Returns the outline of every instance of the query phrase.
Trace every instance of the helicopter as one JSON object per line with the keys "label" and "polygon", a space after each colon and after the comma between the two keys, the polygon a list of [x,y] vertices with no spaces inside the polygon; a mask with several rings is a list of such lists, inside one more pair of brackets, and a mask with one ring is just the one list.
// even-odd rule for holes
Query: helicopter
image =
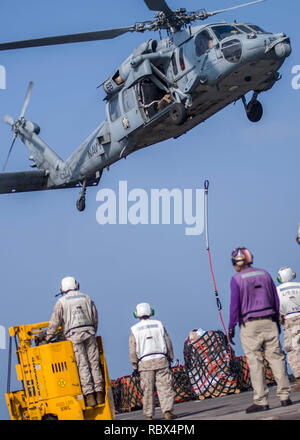
{"label": "helicopter", "polygon": [[[104,169],[135,151],[171,138],[177,138],[232,103],[242,100],[248,119],[253,123],[260,121],[263,115],[263,108],[257,96],[271,89],[282,77],[278,71],[291,52],[290,38],[285,34],[266,32],[257,25],[249,23],[219,23],[195,25],[193,23],[232,10],[260,3],[266,0],[257,0],[220,10],[208,12],[204,9],[190,12],[183,8],[172,11],[165,0],[144,0],[145,5],[155,13],[154,20],[137,23],[128,27],[76,34],[56,36],[4,43],[0,43],[0,50],[9,50],[115,38],[129,32],[159,31],[160,40],[151,39],[138,46],[112,75],[101,84],[105,92],[106,118],[80,146],[64,162],[39,136],[41,127],[36,123],[25,119],[25,114],[31,95],[33,83],[29,84],[20,115],[16,121],[9,114],[2,117],[12,128],[14,135],[0,178],[0,193],[7,193],[79,187],[81,191],[75,207],[81,212],[85,209],[87,187],[98,185]],[[18,136],[27,148],[32,167],[37,170],[17,172],[4,172],[14,144]],[[249,92],[253,92],[252,97],[248,103],[245,96]],[[161,31],[168,33],[166,37],[162,39]]]}

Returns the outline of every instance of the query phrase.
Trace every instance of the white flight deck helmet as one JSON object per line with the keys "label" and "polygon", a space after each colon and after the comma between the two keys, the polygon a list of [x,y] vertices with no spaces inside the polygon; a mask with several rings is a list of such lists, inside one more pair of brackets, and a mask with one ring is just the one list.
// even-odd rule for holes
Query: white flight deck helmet
{"label": "white flight deck helmet", "polygon": [[69,291],[79,290],[79,282],[73,277],[69,276],[62,279],[60,288],[61,292],[62,293],[66,293]]}
{"label": "white flight deck helmet", "polygon": [[289,267],[283,267],[279,269],[277,279],[280,283],[290,282],[294,280],[296,276],[296,273]]}
{"label": "white flight deck helmet", "polygon": [[154,316],[154,311],[150,306],[150,304],[146,303],[141,303],[137,305],[135,310],[133,313],[134,317],[137,318],[141,318],[144,316],[151,317],[149,316]]}

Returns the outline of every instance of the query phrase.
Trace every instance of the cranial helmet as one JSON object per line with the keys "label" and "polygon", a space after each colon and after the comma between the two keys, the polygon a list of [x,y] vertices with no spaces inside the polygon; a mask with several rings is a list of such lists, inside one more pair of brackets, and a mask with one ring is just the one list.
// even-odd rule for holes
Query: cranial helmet
{"label": "cranial helmet", "polygon": [[235,265],[242,266],[245,264],[249,264],[250,266],[253,262],[253,256],[249,250],[247,248],[243,247],[239,247],[235,249],[234,249],[232,253],[232,264]]}
{"label": "cranial helmet", "polygon": [[290,282],[295,279],[296,275],[296,273],[289,267],[283,267],[279,269],[277,279],[280,283]]}
{"label": "cranial helmet", "polygon": [[79,282],[73,277],[66,277],[62,279],[60,289],[62,294],[63,293],[67,293],[68,291],[79,290]]}
{"label": "cranial helmet", "polygon": [[144,316],[149,316],[147,317],[154,316],[154,311],[150,306],[150,304],[146,303],[141,303],[137,305],[135,310],[133,313],[135,318],[141,318]]}

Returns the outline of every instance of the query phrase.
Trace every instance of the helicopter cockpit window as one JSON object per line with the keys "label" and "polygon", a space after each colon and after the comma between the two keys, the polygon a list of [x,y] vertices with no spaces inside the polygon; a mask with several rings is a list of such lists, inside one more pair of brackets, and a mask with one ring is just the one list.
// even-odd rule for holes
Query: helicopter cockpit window
{"label": "helicopter cockpit window", "polygon": [[241,30],[243,32],[249,34],[253,33],[253,30],[248,27],[244,25],[239,25],[241,24],[237,25],[237,28]]}
{"label": "helicopter cockpit window", "polygon": [[262,29],[258,26],[257,25],[247,24],[247,28],[248,27],[254,31],[254,32],[259,33],[268,33]]}
{"label": "helicopter cockpit window", "polygon": [[110,118],[112,122],[116,121],[121,115],[121,112],[118,99],[118,95],[117,95],[109,101],[109,108]]}
{"label": "helicopter cockpit window", "polygon": [[124,111],[127,112],[134,108],[135,105],[134,92],[133,88],[128,88],[130,89],[125,89],[123,93],[123,101]]}
{"label": "helicopter cockpit window", "polygon": [[207,32],[206,30],[199,33],[195,36],[195,46],[196,54],[199,58],[201,56],[206,52],[213,47],[213,41],[208,31]]}
{"label": "helicopter cockpit window", "polygon": [[222,45],[221,49],[226,60],[232,63],[237,63],[240,61],[242,54],[242,47],[241,42],[237,39],[231,39],[231,40],[223,42]]}
{"label": "helicopter cockpit window", "polygon": [[211,28],[214,32],[216,36],[220,41],[228,37],[233,36],[234,36],[241,33],[241,31],[236,27],[229,25],[215,25],[217,26],[212,26]]}

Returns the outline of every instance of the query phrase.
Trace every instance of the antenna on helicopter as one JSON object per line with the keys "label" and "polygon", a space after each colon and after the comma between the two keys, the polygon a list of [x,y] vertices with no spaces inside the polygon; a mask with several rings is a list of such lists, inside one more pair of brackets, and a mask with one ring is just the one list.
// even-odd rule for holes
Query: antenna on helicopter
{"label": "antenna on helicopter", "polygon": [[19,128],[23,125],[24,121],[24,116],[29,103],[33,85],[33,82],[30,82],[27,90],[23,106],[21,112],[17,121],[15,122],[12,117],[6,114],[3,117],[4,122],[8,123],[12,128],[14,132],[14,136],[8,153],[7,157],[2,169],[3,173],[5,171],[7,164],[13,148],[16,139],[19,133]]}

